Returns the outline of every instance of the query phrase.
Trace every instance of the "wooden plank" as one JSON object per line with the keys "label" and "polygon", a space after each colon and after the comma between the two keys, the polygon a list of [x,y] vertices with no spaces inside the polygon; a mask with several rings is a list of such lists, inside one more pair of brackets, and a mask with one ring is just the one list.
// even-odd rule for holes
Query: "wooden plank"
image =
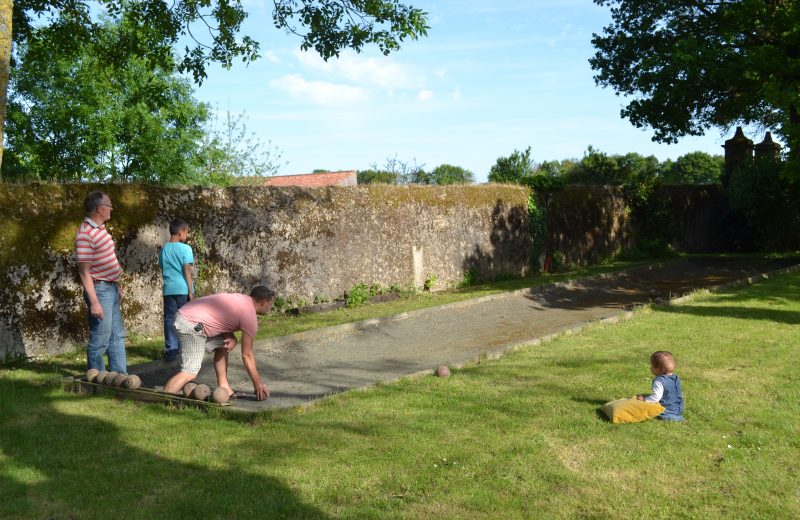
{"label": "wooden plank", "polygon": [[122,398],[146,402],[167,402],[182,406],[189,406],[201,408],[218,408],[232,406],[230,402],[222,404],[211,401],[203,401],[177,395],[160,392],[148,388],[130,389],[95,383],[79,378],[66,378],[63,385],[65,390],[84,395],[88,394],[101,395],[113,395]]}

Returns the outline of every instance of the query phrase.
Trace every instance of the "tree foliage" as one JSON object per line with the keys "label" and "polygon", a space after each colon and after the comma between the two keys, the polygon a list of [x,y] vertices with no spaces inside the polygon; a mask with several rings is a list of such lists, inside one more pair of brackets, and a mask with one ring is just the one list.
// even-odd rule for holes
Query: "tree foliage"
{"label": "tree foliage", "polygon": [[[424,169],[425,164],[419,164],[415,158],[410,161],[404,161],[395,156],[386,159],[383,167],[379,167],[376,162],[371,165],[371,170],[366,170],[373,173],[363,175],[364,179],[373,179],[369,182],[375,182],[385,183],[394,178],[394,183],[401,184],[427,184],[428,175]],[[359,182],[361,182],[362,177],[359,177]]]}
{"label": "tree foliage", "polygon": [[551,177],[560,177],[568,175],[577,165],[577,161],[573,159],[564,159],[562,160],[544,161],[537,166],[536,170],[536,174]]}
{"label": "tree foliage", "polygon": [[287,163],[282,161],[282,152],[270,142],[265,143],[247,129],[247,114],[232,114],[228,111],[223,121],[218,115],[207,120],[198,151],[198,170],[195,177],[216,185],[239,184],[263,184],[263,178],[275,175]]}
{"label": "tree foliage", "polygon": [[[55,60],[68,59],[91,47],[96,60],[111,67],[125,68],[135,58],[141,60],[140,66],[147,70],[159,70],[168,74],[176,71],[189,74],[200,84],[207,75],[206,69],[213,61],[229,68],[237,58],[247,63],[258,57],[259,45],[251,36],[240,34],[247,13],[240,0],[175,0],[171,2],[144,0],[18,0],[13,3],[13,35],[5,22],[5,10],[1,14],[0,49],[5,49],[0,62],[0,144],[6,109],[9,59],[12,39],[16,48],[48,48]],[[404,40],[427,35],[427,13],[394,0],[273,0],[275,26],[301,36],[303,49],[313,48],[326,60],[347,47],[358,51],[373,43],[385,54],[398,49]],[[114,45],[102,45],[103,25],[110,20],[123,26]]]}
{"label": "tree foliage", "polygon": [[443,164],[438,166],[428,173],[425,180],[425,184],[439,185],[462,184],[469,184],[474,183],[474,173],[461,167],[448,164]]}
{"label": "tree foliage", "polygon": [[[800,214],[797,210],[797,202],[800,197],[800,182],[793,176],[785,174],[786,164],[765,157],[752,163],[734,169],[731,176],[728,194],[728,201],[734,217],[740,217],[734,238],[738,243],[734,244],[746,250],[758,249],[766,251],[779,251],[796,250],[800,245]],[[753,243],[747,243],[744,239],[750,239]]]}
{"label": "tree foliage", "polygon": [[357,184],[397,184],[397,176],[395,173],[374,169],[369,169],[367,170],[359,170],[357,173]]}
{"label": "tree foliage", "polygon": [[524,179],[531,176],[535,173],[535,167],[533,159],[531,157],[531,149],[529,146],[523,153],[515,149],[511,155],[507,157],[501,157],[497,159],[496,164],[491,167],[488,177],[489,182],[502,183],[522,184]]}
{"label": "tree foliage", "polygon": [[[101,2],[92,2],[85,0],[17,0],[14,5],[13,38],[15,44],[33,43],[45,33],[54,55],[72,54],[88,45],[95,45],[100,60],[114,64],[126,63],[132,55],[142,59],[150,66],[169,71],[176,70],[189,73],[199,82],[206,77],[206,67],[212,62],[218,62],[229,68],[237,57],[249,62],[258,57],[259,44],[249,36],[238,36],[247,14],[239,1],[218,0],[214,1],[180,0],[172,2],[133,0],[105,0]],[[113,47],[96,46],[102,34],[103,23],[108,19],[125,23],[124,37]],[[179,40],[185,46],[177,58],[174,52]]]}
{"label": "tree foliage", "polygon": [[679,0],[664,2],[645,0],[595,0],[596,4],[610,7],[612,22],[591,40],[598,52],[590,60],[597,84],[612,88],[618,93],[632,98],[620,113],[638,127],[652,127],[655,141],[672,142],[685,135],[701,135],[711,127],[727,128],[735,124],[754,124],[773,129],[785,139],[796,159],[800,143],[800,94],[797,87],[800,67],[800,0]]}
{"label": "tree foliage", "polygon": [[[207,66],[213,61],[229,68],[237,58],[247,62],[258,58],[259,43],[250,36],[239,34],[247,13],[240,0],[176,0],[172,2],[141,0],[105,0],[98,2],[83,0],[18,0],[14,3],[13,38],[16,45],[37,38],[41,28],[46,27],[54,54],[68,53],[97,40],[104,19],[124,20],[128,30],[115,47],[98,48],[100,59],[113,63],[125,62],[132,54],[161,69],[190,73],[198,83],[205,79]],[[359,52],[365,45],[376,44],[385,53],[399,49],[401,42],[408,38],[414,39],[427,34],[427,13],[394,0],[274,0],[274,22],[276,27],[301,36],[303,49],[314,48],[325,59],[338,55],[341,50],[349,47]],[[175,51],[179,44],[183,46],[176,56]]]}
{"label": "tree foliage", "polygon": [[173,73],[152,67],[141,58],[129,56],[126,62],[110,63],[99,60],[96,45],[114,47],[130,27],[123,22],[109,21],[97,28],[96,41],[75,48],[72,55],[51,55],[46,27],[18,49],[12,79],[12,96],[8,112],[7,155],[2,167],[2,179],[9,180],[117,182],[122,181],[168,184],[210,184],[223,185],[246,182],[275,174],[280,165],[280,151],[247,132],[245,115],[227,114],[225,121],[213,116],[206,105],[195,100],[190,83]]}
{"label": "tree foliage", "polygon": [[698,152],[687,153],[674,161],[666,161],[660,165],[659,183],[664,184],[713,184],[720,183],[724,166],[724,157],[717,155],[713,156],[704,152]]}
{"label": "tree foliage", "polygon": [[641,186],[655,182],[659,169],[659,160],[653,156],[645,156],[635,153],[630,153],[623,155],[609,155],[599,151],[590,146],[579,163],[572,169],[565,173],[566,182],[576,184],[610,185]]}
{"label": "tree foliage", "polygon": [[140,58],[129,56],[127,60],[112,65],[102,60],[99,48],[112,48],[125,38],[125,23],[108,23],[96,28],[94,42],[74,47],[71,54],[52,54],[50,28],[35,29],[28,41],[17,48],[16,65],[11,78],[12,94],[8,108],[6,160],[2,164],[3,179],[90,181],[188,182],[197,172],[198,150],[197,143],[202,135],[202,127],[208,116],[207,108],[192,97],[193,92],[188,82],[158,68],[153,69]]}
{"label": "tree foliage", "polygon": [[629,153],[621,155],[610,155],[589,146],[581,159],[569,159],[546,161],[536,164],[530,157],[530,147],[524,152],[515,151],[508,157],[499,158],[490,173],[489,180],[495,182],[506,182],[526,185],[540,191],[550,191],[558,189],[566,184],[597,185],[613,185],[648,189],[657,184],[712,184],[720,182],[724,160],[722,156],[713,156],[704,152],[691,152],[679,157],[675,161],[669,160],[661,162],[654,156],[646,156],[636,153]]}
{"label": "tree foliage", "polygon": [[427,12],[402,4],[397,0],[320,0],[316,1],[302,0],[274,0],[275,9],[273,16],[276,27],[286,29],[302,38],[301,49],[306,50],[313,48],[325,59],[338,55],[342,49],[349,48],[359,51],[367,44],[375,44],[386,55],[393,51],[398,50],[402,41],[407,38],[416,39],[427,34]]}

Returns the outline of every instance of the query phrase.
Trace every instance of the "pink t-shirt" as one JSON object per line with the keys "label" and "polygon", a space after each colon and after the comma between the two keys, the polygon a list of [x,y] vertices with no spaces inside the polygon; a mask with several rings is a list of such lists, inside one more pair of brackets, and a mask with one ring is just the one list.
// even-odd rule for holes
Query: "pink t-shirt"
{"label": "pink t-shirt", "polygon": [[180,308],[178,312],[191,323],[203,323],[206,337],[212,337],[227,332],[242,331],[254,338],[258,329],[257,316],[252,298],[247,295],[235,293],[218,293],[193,300],[188,302]]}

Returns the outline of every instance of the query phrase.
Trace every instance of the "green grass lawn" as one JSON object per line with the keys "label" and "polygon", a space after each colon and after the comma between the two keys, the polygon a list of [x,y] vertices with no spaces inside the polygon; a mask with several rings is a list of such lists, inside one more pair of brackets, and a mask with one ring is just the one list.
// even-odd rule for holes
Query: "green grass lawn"
{"label": "green grass lawn", "polygon": [[[633,319],[615,325],[595,324],[583,332],[515,352],[503,358],[454,371],[449,379],[425,377],[339,395],[310,408],[268,413],[246,418],[65,393],[51,382],[69,362],[0,371],[0,518],[630,518],[800,518],[800,378],[795,364],[799,356],[800,274],[774,277],[760,284],[717,294],[701,294],[681,305],[638,311]],[[650,390],[648,356],[654,349],[674,352],[686,399],[686,423],[652,422],[613,426],[597,413],[602,402]]]}

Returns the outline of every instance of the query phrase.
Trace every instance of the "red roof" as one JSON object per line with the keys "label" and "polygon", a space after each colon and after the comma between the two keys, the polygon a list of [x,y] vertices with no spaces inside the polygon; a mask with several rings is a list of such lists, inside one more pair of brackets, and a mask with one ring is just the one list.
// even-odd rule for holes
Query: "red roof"
{"label": "red roof", "polygon": [[291,186],[314,187],[337,186],[353,186],[357,184],[357,176],[356,171],[340,171],[338,172],[329,172],[305,174],[296,175],[274,176],[266,180],[264,184],[268,186]]}

